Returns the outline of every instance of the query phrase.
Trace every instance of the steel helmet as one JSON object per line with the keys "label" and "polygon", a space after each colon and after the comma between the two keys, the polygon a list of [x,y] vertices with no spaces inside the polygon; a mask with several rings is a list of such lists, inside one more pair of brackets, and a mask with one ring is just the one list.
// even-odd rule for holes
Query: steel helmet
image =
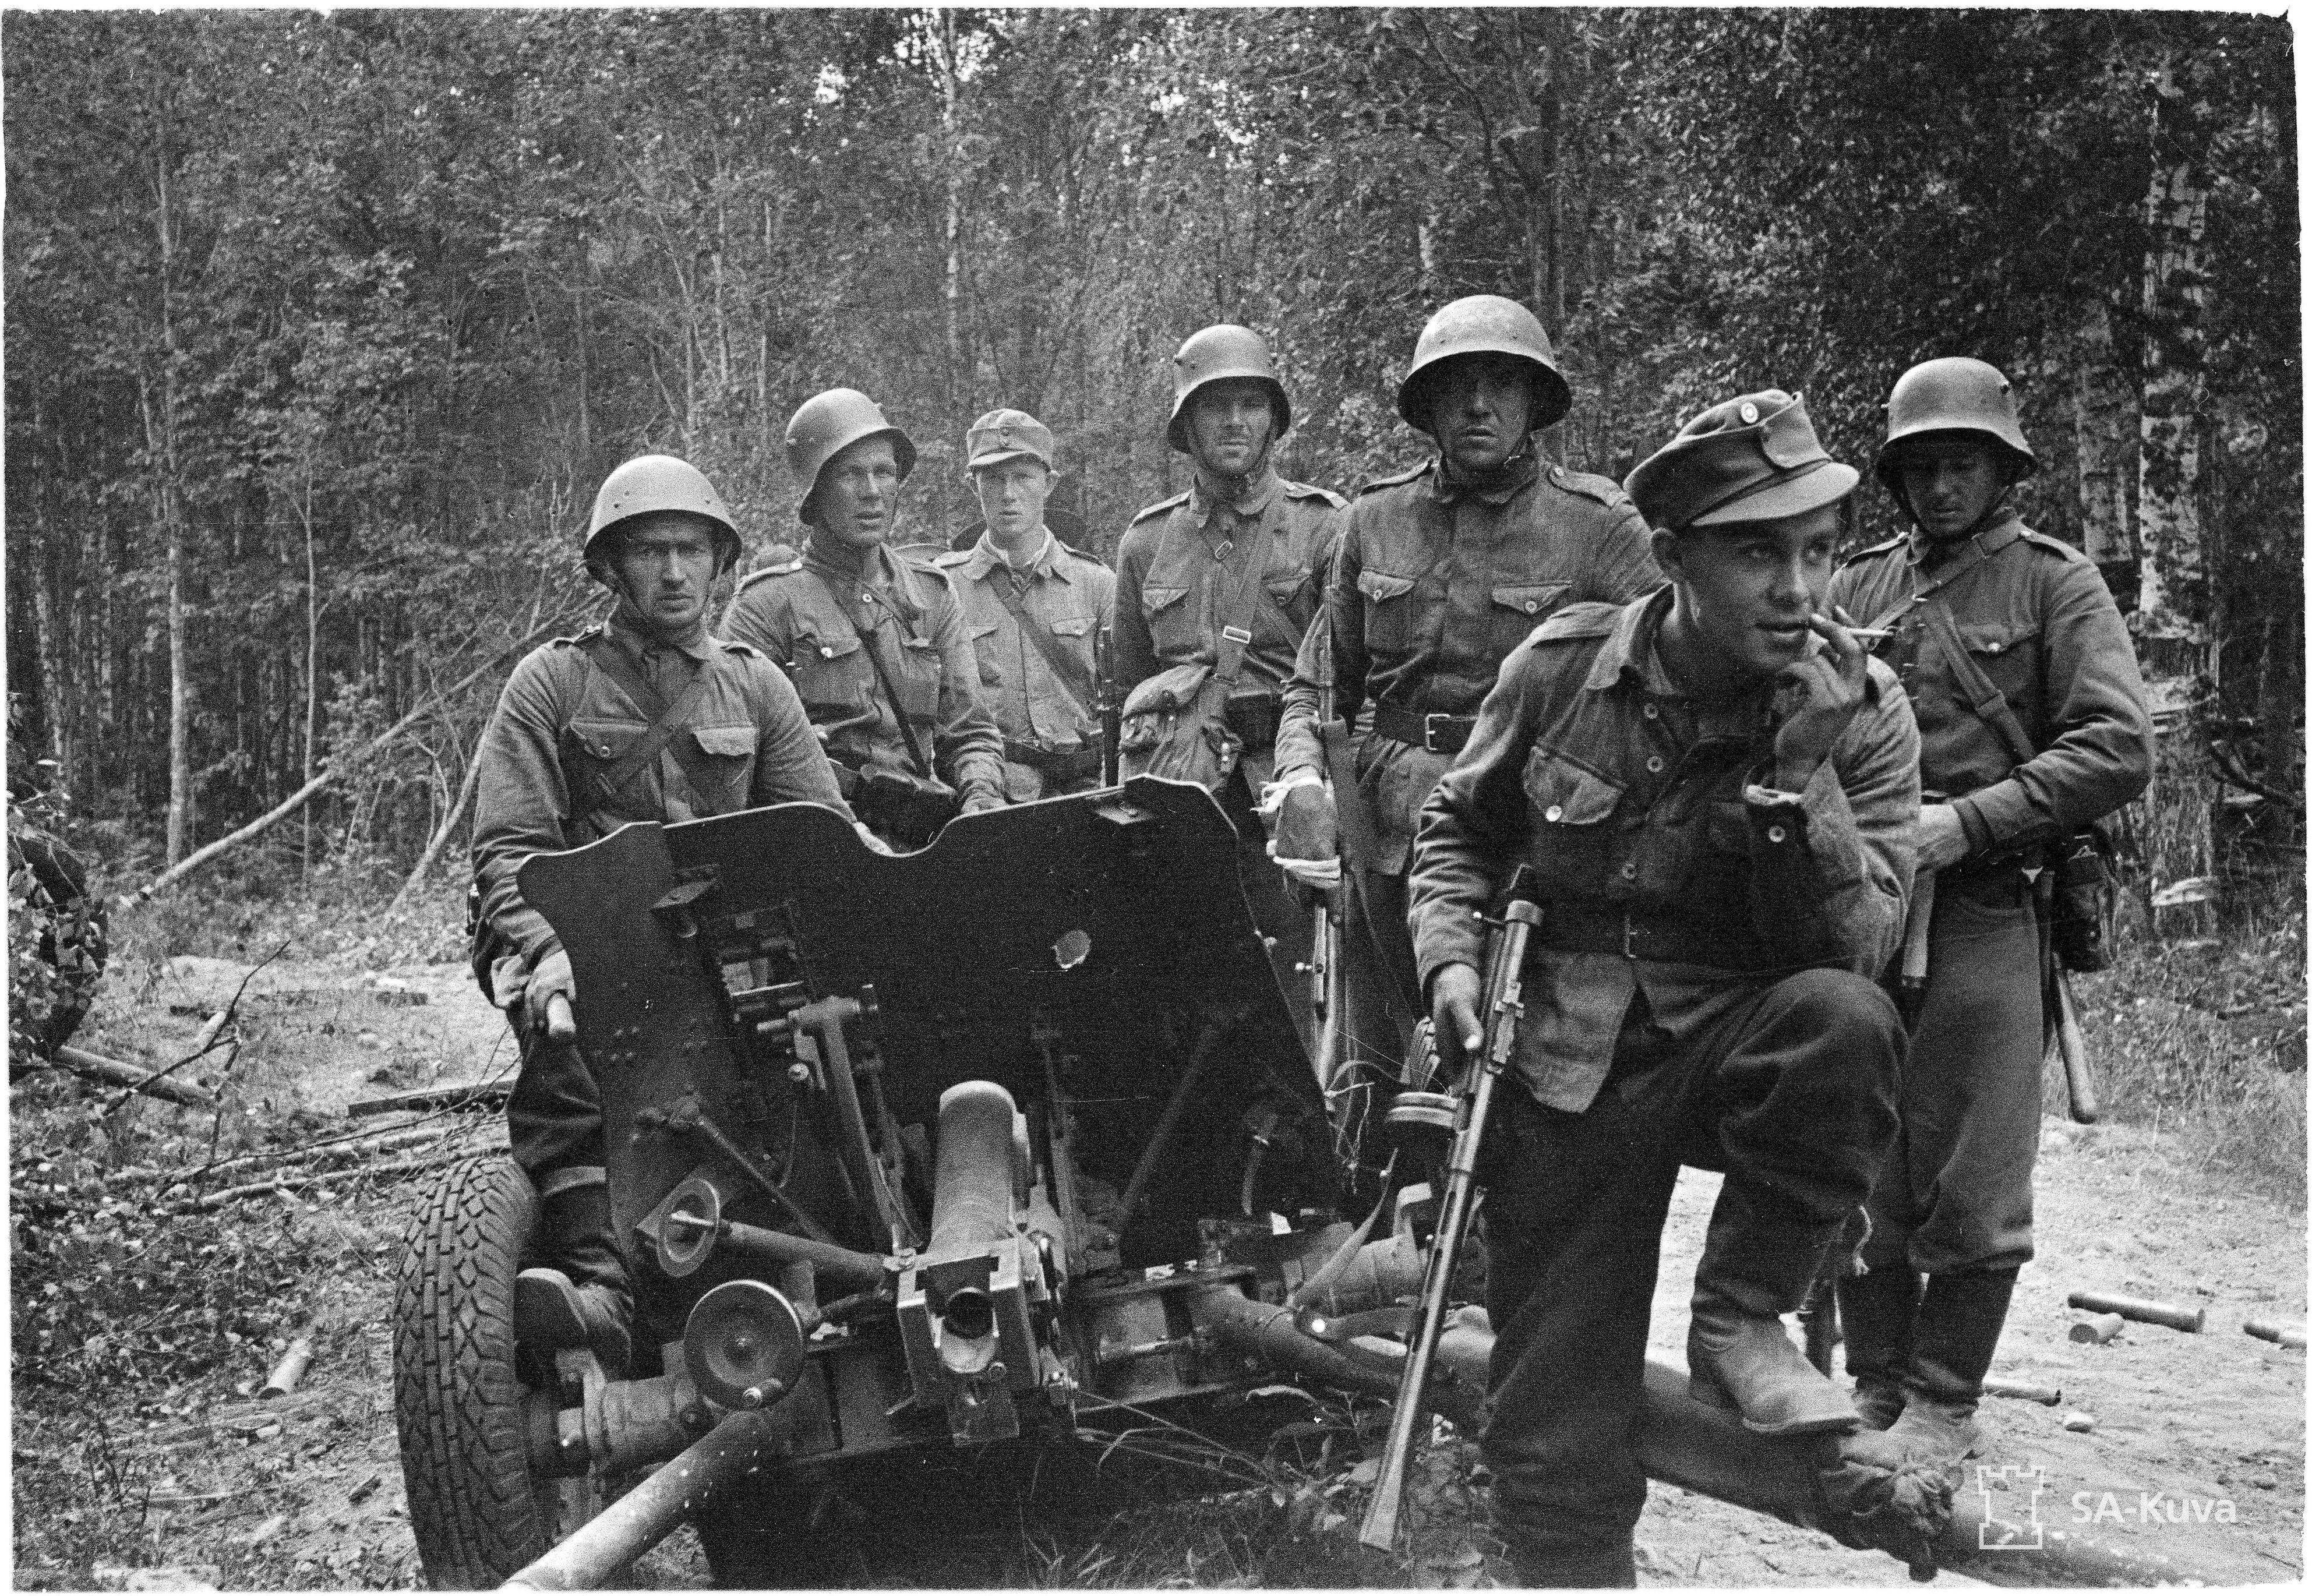
{"label": "steel helmet", "polygon": [[1994,366],[1969,357],[1957,356],[1931,359],[1913,366],[1897,380],[1887,405],[1887,431],[1875,462],[1875,475],[1901,500],[1898,443],[1929,433],[1968,432],[1985,436],[2007,453],[2019,478],[2036,470],[2037,461],[2020,428],[2010,381]]}
{"label": "steel helmet", "polygon": [[1248,379],[1264,384],[1269,394],[1277,438],[1291,428],[1292,412],[1289,398],[1276,376],[1265,341],[1253,329],[1234,324],[1219,324],[1199,330],[1184,342],[1173,359],[1175,399],[1165,436],[1173,451],[1191,453],[1187,425],[1187,408],[1193,393],[1211,383],[1233,379]]}
{"label": "steel helmet", "polygon": [[879,405],[862,391],[845,387],[821,391],[804,402],[793,415],[786,428],[784,444],[789,469],[804,486],[804,501],[807,504],[826,464],[846,447],[873,435],[889,435],[902,482],[913,470],[916,457],[915,445],[904,431],[888,421]]}
{"label": "steel helmet", "polygon": [[1552,345],[1538,319],[1521,304],[1500,295],[1478,294],[1454,301],[1433,314],[1419,335],[1412,365],[1397,390],[1397,408],[1401,417],[1419,431],[1432,433],[1428,414],[1433,387],[1444,363],[1458,356],[1491,353],[1519,358],[1535,367],[1531,428],[1537,430],[1559,421],[1571,408],[1571,391],[1557,364]]}
{"label": "steel helmet", "polygon": [[736,563],[741,542],[728,507],[704,474],[689,463],[671,455],[652,454],[633,458],[616,468],[603,482],[594,501],[582,557],[590,568],[610,557],[603,540],[626,521],[654,513],[678,512],[701,516],[714,524],[718,576]]}

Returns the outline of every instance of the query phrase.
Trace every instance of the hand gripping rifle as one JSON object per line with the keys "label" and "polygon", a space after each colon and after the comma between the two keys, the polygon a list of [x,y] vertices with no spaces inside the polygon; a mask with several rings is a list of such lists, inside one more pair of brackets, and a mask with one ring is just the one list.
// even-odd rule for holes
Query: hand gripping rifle
{"label": "hand gripping rifle", "polygon": [[[1313,1061],[1320,1088],[1332,1091],[1341,1040],[1340,1029],[1343,1020],[1334,990],[1338,961],[1338,923],[1332,900],[1320,891],[1313,894],[1311,949],[1308,966],[1312,1012],[1320,1023],[1317,1058]],[[1345,729],[1336,726],[1336,711],[1331,658],[1329,618],[1321,611],[1314,624],[1320,629],[1317,643],[1318,678],[1317,715],[1320,741],[1345,733]],[[1344,877],[1349,862],[1343,860]]]}
{"label": "hand gripping rifle", "polygon": [[1095,632],[1094,645],[1096,688],[1096,709],[1100,727],[1100,785],[1105,788],[1118,785],[1120,779],[1121,696],[1116,680],[1112,626],[1102,626]]}
{"label": "hand gripping rifle", "polygon": [[1449,1293],[1476,1197],[1476,1166],[1496,1083],[1513,1056],[1521,1013],[1522,974],[1528,942],[1541,917],[1529,866],[1519,865],[1511,880],[1503,916],[1490,942],[1484,983],[1484,1041],[1478,1057],[1464,1061],[1451,1148],[1447,1159],[1443,1202],[1437,1231],[1425,1265],[1414,1329],[1399,1381],[1389,1433],[1359,1539],[1368,1547],[1388,1551],[1396,1543],[1406,1479],[1424,1413],[1426,1389],[1444,1322]]}

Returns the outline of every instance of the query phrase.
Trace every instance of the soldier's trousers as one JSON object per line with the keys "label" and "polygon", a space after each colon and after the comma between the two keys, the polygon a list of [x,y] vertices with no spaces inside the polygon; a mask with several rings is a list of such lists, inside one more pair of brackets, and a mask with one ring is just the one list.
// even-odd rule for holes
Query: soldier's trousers
{"label": "soldier's trousers", "polygon": [[1546,1109],[1511,1081],[1497,1094],[1482,1160],[1488,1264],[1487,1307],[1495,1333],[1483,1452],[1493,1471],[1495,1524],[1529,1581],[1598,1565],[1600,1552],[1625,1547],[1647,1494],[1633,1446],[1662,1226],[1681,1163],[1724,1171],[1726,1181],[1703,1269],[1731,1274],[1797,1305],[1824,1240],[1864,1198],[1891,1139],[1903,1030],[1893,1004],[1874,983],[1840,970],[1805,970],[1772,985],[1680,1047],[1651,1020],[1641,995],[1625,1019],[1607,1082],[1584,1112]]}
{"label": "soldier's trousers", "polygon": [[1929,941],[1928,984],[1905,1062],[1899,1106],[1901,1127],[1868,1207],[1873,1232],[1861,1254],[1866,1266],[1936,1275],[2015,1269],[2033,1257],[2031,1184],[2039,1133],[2041,1078],[2045,1043],[2039,934],[2028,885],[2018,869],[2010,866],[1948,873],[1938,881]]}
{"label": "soldier's trousers", "polygon": [[515,1021],[521,1063],[518,1076],[506,1109],[511,1149],[515,1162],[541,1190],[547,1174],[568,1168],[605,1165],[607,1153],[599,1084],[574,1043],[554,1043],[525,1020]]}

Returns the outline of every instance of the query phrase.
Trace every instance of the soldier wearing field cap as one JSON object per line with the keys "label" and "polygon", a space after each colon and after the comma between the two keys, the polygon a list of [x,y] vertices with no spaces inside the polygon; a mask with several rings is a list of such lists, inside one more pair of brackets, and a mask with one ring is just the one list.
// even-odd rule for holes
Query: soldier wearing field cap
{"label": "soldier wearing field cap", "polygon": [[[1326,583],[1324,612],[1302,647],[1277,742],[1278,863],[1315,887],[1327,882],[1347,842],[1344,955],[1352,1055],[1392,1074],[1422,1007],[1406,925],[1405,873],[1421,806],[1462,747],[1504,658],[1563,603],[1626,601],[1660,585],[1642,518],[1616,483],[1549,462],[1535,436],[1565,415],[1572,399],[1545,329],[1525,307],[1496,295],[1476,295],[1448,303],[1423,327],[1396,400],[1400,416],[1436,448],[1417,468],[1367,484],[1353,502]],[[1355,791],[1326,786],[1329,759],[1318,733],[1318,707],[1328,669],[1337,719],[1350,726],[1371,706],[1371,732],[1334,758]],[[1359,811],[1343,829],[1336,804]]]}
{"label": "soldier wearing field cap", "polygon": [[941,554],[935,561],[959,595],[976,657],[980,693],[1003,734],[1006,794],[1014,802],[1086,790],[1098,783],[1101,756],[1094,654],[1097,635],[1113,615],[1115,575],[1094,558],[1062,544],[1046,524],[1043,509],[1057,475],[1054,438],[1048,428],[1025,411],[1001,408],[978,418],[966,434],[967,467],[986,529],[968,549]]}
{"label": "soldier wearing field cap", "polygon": [[724,504],[703,473],[674,457],[650,454],[625,462],[602,483],[582,552],[587,570],[617,596],[605,626],[535,649],[512,671],[479,743],[472,846],[477,902],[474,967],[516,1030],[521,1063],[507,1109],[512,1155],[540,1194],[537,1267],[521,1272],[513,1307],[521,1338],[540,1347],[591,1347],[614,1378],[623,1372],[629,1348],[630,1293],[611,1228],[599,1085],[574,1040],[575,991],[570,960],[550,925],[523,901],[516,874],[524,858],[598,841],[628,822],[688,820],[772,803],[810,801],[850,815],[792,684],[752,646],[710,636],[705,623],[712,584],[736,562],[740,542]]}
{"label": "soldier wearing field cap", "polygon": [[1271,461],[1274,447],[1292,425],[1292,406],[1262,338],[1246,327],[1222,324],[1199,330],[1182,345],[1173,362],[1175,399],[1165,436],[1171,448],[1195,461],[1191,487],[1140,513],[1118,545],[1114,643],[1117,680],[1126,691],[1122,742],[1123,768],[1197,782],[1214,793],[1238,829],[1242,881],[1279,978],[1307,1035],[1308,995],[1294,970],[1309,951],[1309,925],[1269,861],[1256,796],[1271,776],[1283,690],[1306,630],[1316,614],[1344,501],[1327,489],[1281,478]]}
{"label": "soldier wearing field cap", "polygon": [[2031,1175],[2038,1139],[2041,1065],[2054,1008],[2051,951],[2076,959],[2054,924],[2053,893],[2072,855],[2096,859],[2083,829],[2141,793],[2150,776],[2152,748],[2142,682],[2125,624],[2094,565],[2068,545],[2028,529],[2010,500],[2014,486],[2036,468],[2005,377],[1983,361],[1947,356],[1913,366],[1894,385],[1877,471],[1914,530],[1852,557],[1833,585],[1837,602],[1892,635],[1878,653],[1897,671],[1915,709],[1922,745],[1919,871],[1934,874],[1924,925],[1925,969],[1903,1083],[1899,1138],[1870,1199],[1862,1274],[1842,1278],[1838,1293],[1857,1407],[1894,1459],[1954,1464],[1980,1448],[1975,1413],[2021,1265],[2033,1256]]}
{"label": "soldier wearing field cap", "polygon": [[784,437],[789,466],[804,490],[799,514],[810,531],[802,556],[744,577],[723,618],[725,632],[760,649],[789,673],[860,817],[889,841],[906,847],[924,845],[954,814],[1001,807],[1004,802],[1002,737],[977,695],[976,668],[960,605],[942,572],[895,557],[887,547],[898,518],[898,491],[915,464],[915,446],[867,395],[849,388],[814,395],[794,412]]}
{"label": "soldier wearing field cap", "polygon": [[1484,914],[1519,864],[1530,864],[1542,913],[1524,976],[1524,1024],[1483,1149],[1488,1308],[1496,1334],[1483,1449],[1494,1478],[1494,1518],[1527,1585],[1629,1585],[1645,1482],[1633,1448],[1661,1229],[1681,1163],[1725,1171],[1697,1271],[1686,1346],[1692,1392],[1767,1436],[1843,1434],[1859,1423],[1843,1390],[1810,1366],[1782,1329],[1844,1218],[1865,1196],[1891,1138],[1903,1028],[1877,978],[1900,941],[1917,798],[1915,726],[1895,679],[1826,609],[1843,502],[1859,476],[1822,450],[1798,398],[1768,389],[1706,409],[1627,478],[1668,589],[1623,605],[1582,602],[1562,608],[1509,655],[1458,759],[1423,808],[1409,888],[1418,965],[1448,1062],[1476,1046]]}

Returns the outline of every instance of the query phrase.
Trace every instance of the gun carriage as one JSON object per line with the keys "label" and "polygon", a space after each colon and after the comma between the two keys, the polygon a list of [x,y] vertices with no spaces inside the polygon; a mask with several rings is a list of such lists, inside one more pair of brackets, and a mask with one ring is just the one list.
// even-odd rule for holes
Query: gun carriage
{"label": "gun carriage", "polygon": [[[794,804],[676,825],[635,824],[589,847],[528,861],[521,886],[569,949],[578,986],[580,1040],[602,1085],[613,1218],[635,1293],[635,1366],[615,1379],[591,1354],[517,1346],[510,1311],[536,1199],[510,1161],[479,1159],[443,1172],[414,1221],[395,1305],[395,1395],[411,1520],[429,1581],[439,1587],[602,1585],[686,1518],[696,1522],[720,1581],[758,1583],[773,1572],[747,1563],[751,1518],[795,1510],[778,1491],[793,1469],[1069,1433],[1108,1414],[1187,1403],[1293,1374],[1347,1390],[1394,1396],[1406,1338],[1423,1276],[1423,1192],[1400,1193],[1377,1241],[1335,1212],[1336,1166],[1324,1101],[1239,893],[1230,823],[1201,788],[1141,777],[1125,785],[959,820],[919,854],[876,855],[831,811]],[[1846,1529],[1821,1486],[1820,1459],[1756,1437],[1685,1397],[1679,1372],[1649,1373],[1648,1471],[1802,1524]],[[1465,1309],[1443,1325],[1427,1393],[1432,1409],[1473,1425],[1492,1338],[1480,1312]],[[1973,1533],[1963,1507],[1949,1525],[1948,1557]]]}

